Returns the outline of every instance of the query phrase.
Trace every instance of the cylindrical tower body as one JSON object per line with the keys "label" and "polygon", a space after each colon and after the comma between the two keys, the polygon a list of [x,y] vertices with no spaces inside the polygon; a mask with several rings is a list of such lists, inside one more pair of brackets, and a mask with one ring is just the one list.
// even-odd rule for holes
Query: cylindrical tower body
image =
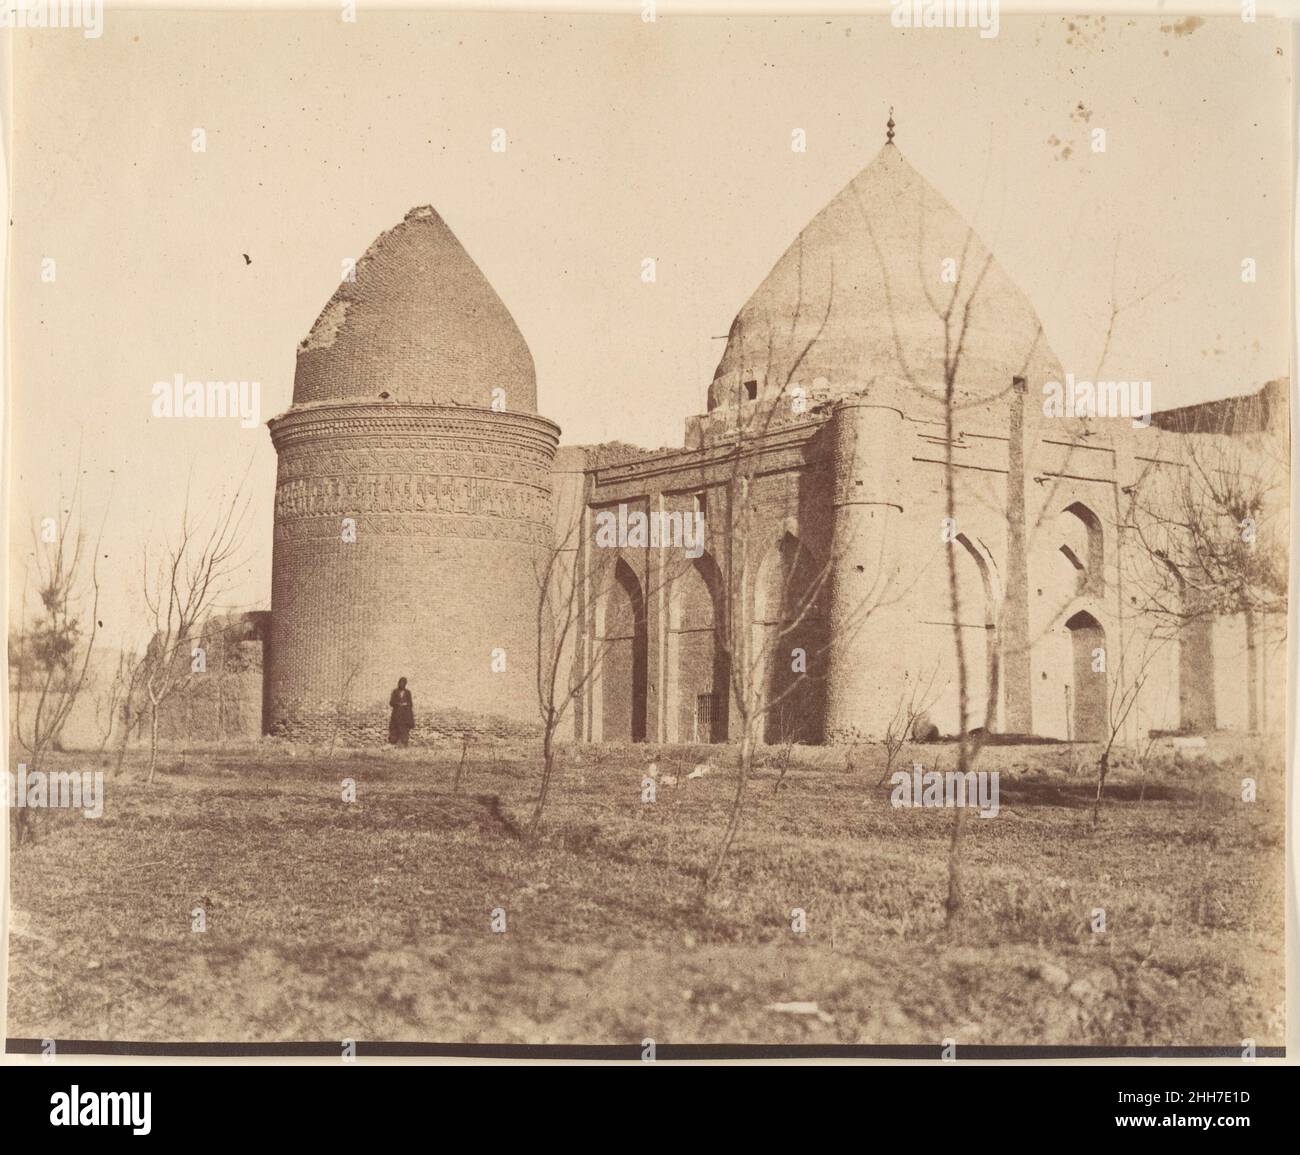
{"label": "cylindrical tower body", "polygon": [[536,413],[532,358],[503,304],[436,212],[419,208],[375,243],[336,293],[299,349],[293,406],[269,424],[278,459],[265,725],[268,732],[307,741],[365,743],[385,740],[389,694],[403,676],[414,699],[414,743],[457,734],[519,734],[537,729],[538,588],[553,541],[551,470],[560,430]]}
{"label": "cylindrical tower body", "polygon": [[906,685],[909,620],[900,580],[905,521],[903,474],[911,434],[900,410],[881,397],[850,398],[835,405],[830,426],[833,497],[833,556],[829,579],[829,618],[830,656],[826,697],[826,737],[829,742],[881,738],[889,724]]}
{"label": "cylindrical tower body", "polygon": [[537,585],[551,542],[550,463],[559,436],[557,427],[536,416],[429,406],[342,403],[291,411],[270,424],[279,459],[275,512],[268,706],[271,732],[312,740],[348,739],[358,741],[381,740],[386,726],[386,701],[399,676],[406,677],[417,704],[415,740],[461,731],[501,729],[495,718],[536,724]]}

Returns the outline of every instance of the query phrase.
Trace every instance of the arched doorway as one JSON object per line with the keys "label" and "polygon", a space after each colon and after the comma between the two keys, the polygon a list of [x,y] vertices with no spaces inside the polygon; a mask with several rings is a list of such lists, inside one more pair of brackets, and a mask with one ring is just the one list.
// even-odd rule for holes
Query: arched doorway
{"label": "arched doorway", "polygon": [[1182,573],[1174,563],[1165,558],[1165,563],[1178,588],[1181,625],[1178,635],[1180,729],[1195,732],[1213,731],[1216,726],[1216,688],[1212,617],[1198,602],[1196,594],[1188,589]]}
{"label": "arched doorway", "polygon": [[[900,638],[898,644],[911,653],[919,685],[934,687],[918,723],[925,729],[929,723],[941,734],[954,735],[979,729],[996,730],[999,724],[1000,669],[997,639],[998,593],[986,551],[962,533],[943,549],[952,549],[951,558],[937,551],[923,573],[918,605],[922,607],[916,638]],[[966,685],[965,713],[961,709],[961,673],[964,664]],[[953,605],[952,577],[956,579],[957,605]]]}
{"label": "arched doorway", "polygon": [[957,569],[961,618],[957,628],[963,629],[963,649],[967,667],[967,715],[963,722],[967,731],[979,728],[994,730],[998,727],[999,667],[996,628],[996,600],[987,559],[965,534],[958,534],[956,540],[964,548],[965,556],[959,555]]}
{"label": "arched doorway", "polygon": [[720,575],[711,557],[703,553],[674,584],[672,607],[673,668],[676,676],[677,732],[679,741],[702,743],[723,742],[728,736],[728,666],[718,635]]}
{"label": "arched doorway", "polygon": [[754,595],[754,644],[765,657],[764,702],[770,705],[764,718],[764,741],[768,743],[794,742],[817,743],[823,739],[825,672],[827,653],[824,619],[819,597],[826,576],[814,555],[789,531],[766,554],[757,572]]}
{"label": "arched doorway", "polygon": [[1212,732],[1216,727],[1216,708],[1215,655],[1213,640],[1213,621],[1206,613],[1189,618],[1183,625],[1178,638],[1180,727],[1187,732]]}
{"label": "arched doorway", "polygon": [[1075,741],[1105,741],[1107,730],[1108,700],[1104,629],[1094,617],[1085,611],[1080,611],[1066,621],[1065,626],[1070,632],[1073,659],[1072,712],[1070,735]]}
{"label": "arched doorway", "polygon": [[601,658],[600,672],[602,711],[602,739],[606,741],[644,741],[646,737],[647,658],[648,654],[645,605],[640,583],[626,562],[620,558],[616,564],[604,602],[602,630],[599,643]]}

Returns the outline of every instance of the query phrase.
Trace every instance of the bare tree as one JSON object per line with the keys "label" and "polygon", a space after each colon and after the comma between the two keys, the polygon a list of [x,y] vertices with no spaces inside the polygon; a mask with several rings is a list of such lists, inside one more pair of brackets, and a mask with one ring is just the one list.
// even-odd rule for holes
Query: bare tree
{"label": "bare tree", "polygon": [[793,738],[787,730],[777,748],[777,752],[772,762],[778,773],[773,785],[773,795],[777,794],[785,778],[792,760],[794,743]]}
{"label": "bare tree", "polygon": [[454,796],[459,794],[462,775],[467,758],[470,741],[467,734],[462,736],[462,745],[461,756],[456,769],[453,780],[452,792]]}
{"label": "bare tree", "polygon": [[[800,413],[804,401],[789,390],[808,353],[823,332],[834,300],[833,276],[825,314],[783,374],[773,374],[774,351],[770,332],[762,395],[749,402],[739,379],[733,408],[734,426],[726,443],[730,467],[721,535],[725,567],[725,591],[715,623],[716,643],[725,659],[731,707],[730,736],[739,739],[737,780],[722,838],[703,883],[701,898],[706,898],[721,876],[741,824],[756,751],[762,742],[764,722],[821,674],[810,673],[807,660],[784,685],[773,685],[772,670],[794,641],[806,642],[810,624],[820,619],[842,543],[827,548],[825,561],[819,565],[801,541],[796,554],[782,566],[776,621],[760,632],[755,629],[755,604],[760,568],[772,544],[768,522],[758,504],[763,439],[789,413]],[[838,643],[848,644],[874,611],[900,596],[884,566],[879,566],[869,592],[839,621]],[[829,653],[829,639],[824,638],[805,655],[817,669],[816,659]],[[742,326],[737,337],[743,360],[745,334]]]}
{"label": "bare tree", "polygon": [[[942,350],[942,383],[925,381],[909,366],[898,321],[887,264],[874,229],[869,208],[859,196],[857,202],[882,274],[896,360],[907,383],[918,397],[941,404],[944,424],[944,509],[950,525],[956,526],[958,514],[954,450],[959,441],[957,413],[970,405],[985,405],[1024,387],[1025,375],[1044,336],[1040,321],[1028,342],[1019,374],[1014,374],[999,394],[970,402],[960,401],[957,387],[971,330],[971,317],[994,259],[989,250],[976,270],[967,269],[975,232],[968,226],[956,266],[956,278],[945,300],[932,291],[924,269],[924,230],[918,236],[917,267],[926,300],[939,325]],[[995,721],[996,699],[991,691],[980,724],[973,728],[968,725],[971,680],[963,631],[959,625],[953,630],[958,687],[958,743],[956,772],[963,777],[970,772]],[[948,860],[948,892],[945,905],[949,926],[954,924],[963,906],[961,869],[966,807],[955,806]],[[1145,300],[1159,285],[1122,304],[1117,301],[1116,286],[1119,244],[1113,266],[1109,318],[1094,378],[1100,375],[1108,357],[1120,315]],[[954,623],[962,622],[961,596],[954,539],[946,537],[949,608]],[[1050,490],[1024,544],[1027,555],[1054,502],[1054,495],[1069,469],[1063,466],[1050,480]],[[1085,438],[1091,433],[1084,422],[1076,422],[1078,438]],[[1075,449],[1072,444],[1065,455],[1066,466]]]}
{"label": "bare tree", "polygon": [[96,700],[96,720],[100,736],[98,753],[102,756],[112,738],[113,732],[125,716],[124,706],[130,691],[131,676],[136,657],[132,652],[124,648],[118,652],[118,658],[114,671],[103,692]]}
{"label": "bare tree", "polygon": [[[992,260],[991,253],[979,273],[974,287],[960,312],[960,322],[954,338],[952,326],[960,288],[960,274],[951,298],[942,314],[945,340],[944,393],[945,447],[944,489],[946,515],[954,527],[957,523],[956,487],[954,466],[956,391],[956,379],[968,330],[971,309]],[[993,721],[987,714],[978,736],[973,741],[967,726],[970,678],[965,649],[964,633],[959,624],[962,620],[955,543],[950,543],[946,552],[950,608],[953,623],[959,623],[954,630],[958,678],[958,758],[956,772],[963,779],[969,770]],[[945,907],[949,920],[957,916],[962,904],[960,865],[965,806],[954,807],[954,822],[950,846],[948,889]],[[986,706],[990,714],[993,706],[991,699]]]}
{"label": "bare tree", "polygon": [[[614,581],[615,557],[606,557],[579,574],[578,549],[585,522],[585,503],[580,502],[537,566],[538,604],[536,623],[536,692],[539,717],[542,728],[542,773],[538,796],[526,829],[528,838],[536,837],[557,774],[557,739],[561,725],[599,674],[612,639],[582,636],[584,623],[592,624],[594,607],[609,593]],[[666,563],[657,585],[647,585],[646,600],[658,589],[671,584],[686,568]]]}
{"label": "bare tree", "polygon": [[1288,468],[1284,441],[1265,430],[1241,432],[1233,424],[1245,415],[1246,405],[1220,403],[1219,418],[1180,431],[1174,446],[1175,462],[1162,470],[1148,470],[1133,491],[1130,523],[1147,562],[1133,577],[1143,596],[1143,611],[1180,630],[1194,621],[1223,616],[1244,615],[1248,624],[1265,615],[1285,619],[1288,591],[1289,551]]}
{"label": "bare tree", "polygon": [[1106,780],[1114,747],[1138,701],[1140,694],[1150,675],[1152,663],[1168,638],[1159,634],[1144,633],[1142,649],[1131,660],[1126,647],[1121,651],[1121,664],[1116,676],[1110,683],[1105,716],[1106,737],[1098,758],[1096,790],[1092,815],[1092,828],[1096,830],[1100,822],[1100,809]]}
{"label": "bare tree", "polygon": [[[87,563],[85,513],[78,465],[77,478],[66,506],[60,498],[58,514],[32,523],[33,550],[25,578],[15,638],[16,679],[13,684],[14,737],[33,762],[39,762],[48,751],[57,747],[65,724],[88,681],[88,672],[98,633],[99,580],[97,566],[107,507]],[[17,840],[21,843],[29,832],[32,812],[25,807],[16,808]],[[29,618],[28,593],[34,584],[39,604]],[[32,704],[28,695],[29,689],[36,699]]]}
{"label": "bare tree", "polygon": [[[1135,758],[1139,774],[1139,789],[1138,802],[1144,802],[1147,783],[1148,772],[1158,737],[1158,733],[1155,728],[1148,726],[1145,732],[1145,737],[1141,737],[1143,732],[1139,724],[1139,739],[1137,745]],[[1168,687],[1166,687],[1165,701],[1161,705],[1162,714],[1168,698]]]}
{"label": "bare tree", "polygon": [[164,705],[186,689],[196,674],[189,649],[199,636],[202,625],[223,594],[227,579],[239,565],[249,501],[243,490],[247,472],[228,499],[219,497],[212,507],[212,516],[192,515],[188,486],[176,538],[163,540],[156,551],[146,550],[143,571],[143,594],[153,631],[141,664],[139,683],[145,698],[149,721],[150,747],[147,781],[153,780],[157,762],[160,713]]}
{"label": "bare tree", "polygon": [[527,827],[527,837],[535,837],[539,829],[556,771],[556,739],[562,720],[597,672],[598,658],[573,663],[565,670],[565,658],[572,659],[578,648],[576,644],[583,617],[582,589],[576,569],[565,564],[566,557],[574,554],[584,525],[581,507],[570,520],[561,537],[548,549],[537,576],[539,597],[536,624],[536,695],[542,730],[542,750],[543,766],[538,796]]}
{"label": "bare tree", "polygon": [[769,543],[759,523],[753,497],[757,458],[738,435],[724,531],[727,564],[726,595],[721,600],[715,633],[727,667],[731,709],[729,732],[739,738],[737,779],[727,821],[714,861],[705,876],[703,891],[705,896],[719,879],[740,826],[756,749],[762,744],[762,727],[767,717],[800,689],[809,676],[805,669],[773,693],[770,684],[770,668],[780,652],[819,610],[830,578],[831,560],[813,568],[803,589],[794,589],[799,557],[783,568],[778,599],[782,606],[776,626],[755,637],[753,609],[757,571]]}
{"label": "bare tree", "polygon": [[121,772],[132,738],[137,742],[142,739],[149,714],[148,701],[143,688],[144,677],[147,671],[146,658],[148,653],[137,653],[133,651],[128,656],[126,686],[119,706],[121,722],[119,730],[118,750],[114,770],[115,775]]}

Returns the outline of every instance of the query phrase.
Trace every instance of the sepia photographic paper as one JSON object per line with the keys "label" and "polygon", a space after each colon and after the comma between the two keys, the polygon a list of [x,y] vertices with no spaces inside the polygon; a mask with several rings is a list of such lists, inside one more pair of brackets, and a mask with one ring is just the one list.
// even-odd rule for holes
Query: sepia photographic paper
{"label": "sepia photographic paper", "polygon": [[[1066,11],[986,0],[903,0],[851,7],[689,5],[203,8],[10,1],[5,10],[7,699],[4,1002],[8,1060],[46,1066],[88,1058],[689,1061],[703,1058],[896,1062],[1147,1060],[1267,1064],[1288,1056],[1288,768],[1294,700],[1291,562],[1295,14],[1263,3]],[[77,1122],[80,1090],[44,1110]]]}

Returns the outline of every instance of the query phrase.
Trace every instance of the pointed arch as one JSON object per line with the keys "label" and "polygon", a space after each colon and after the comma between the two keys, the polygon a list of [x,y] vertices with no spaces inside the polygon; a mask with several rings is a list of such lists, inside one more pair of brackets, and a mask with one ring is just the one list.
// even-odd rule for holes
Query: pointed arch
{"label": "pointed arch", "polygon": [[1106,555],[1104,533],[1101,520],[1091,508],[1078,500],[1063,508],[1059,521],[1064,539],[1059,549],[1074,571],[1075,593],[1079,595],[1099,595],[1104,592]]}
{"label": "pointed arch", "polygon": [[762,677],[764,702],[771,704],[764,718],[764,740],[770,744],[789,740],[810,743],[821,742],[824,722],[824,670],[827,659],[826,626],[821,601],[824,573],[820,559],[788,528],[765,554],[756,573],[753,602],[754,650],[767,658]]}
{"label": "pointed arch", "polygon": [[606,741],[644,741],[646,737],[648,650],[645,601],[641,584],[626,561],[620,557],[615,564],[609,585],[600,607],[599,635],[602,720],[602,739]]}
{"label": "pointed arch", "polygon": [[677,736],[679,741],[705,743],[726,741],[728,732],[729,667],[719,631],[723,618],[721,573],[709,553],[702,553],[672,585],[670,596],[670,666],[676,703]]}
{"label": "pointed arch", "polygon": [[967,629],[963,638],[968,670],[967,716],[963,721],[966,730],[981,728],[991,731],[997,728],[1000,691],[1000,668],[997,638],[997,600],[990,565],[984,553],[962,532],[955,539],[964,549],[965,556],[958,568],[959,594],[962,618],[957,627]]}
{"label": "pointed arch", "polygon": [[[1105,740],[1108,715],[1108,677],[1105,666],[1105,630],[1097,619],[1085,611],[1079,611],[1064,623],[1070,635],[1073,663],[1071,738],[1076,741],[1093,742]],[[1098,663],[1098,650],[1102,659]]]}
{"label": "pointed arch", "polygon": [[1215,651],[1213,642],[1214,626],[1213,616],[1196,605],[1197,598],[1193,591],[1189,591],[1182,571],[1171,559],[1160,558],[1173,576],[1178,590],[1180,622],[1177,635],[1179,679],[1179,725],[1181,730],[1194,732],[1213,731],[1217,726]]}

